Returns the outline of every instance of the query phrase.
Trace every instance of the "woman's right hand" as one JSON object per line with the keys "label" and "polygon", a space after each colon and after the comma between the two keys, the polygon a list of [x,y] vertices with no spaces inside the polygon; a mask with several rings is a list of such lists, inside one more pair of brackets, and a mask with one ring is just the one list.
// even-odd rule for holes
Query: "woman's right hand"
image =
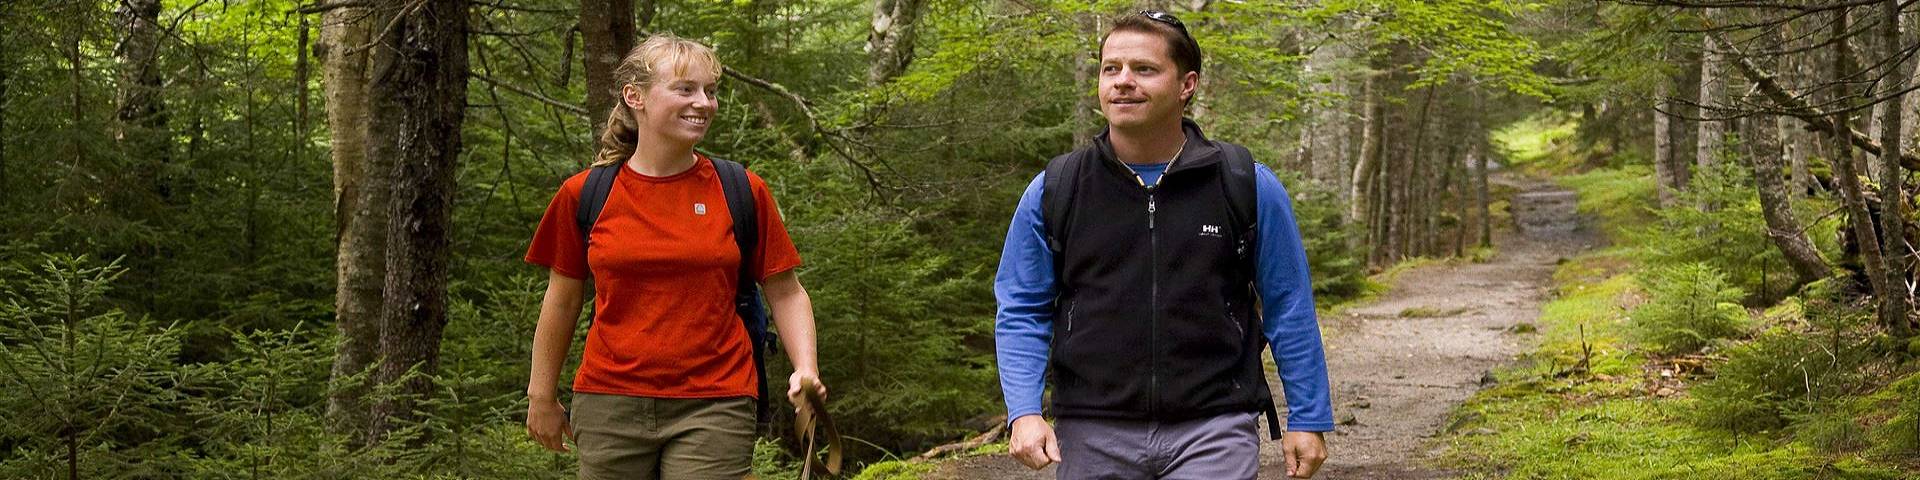
{"label": "woman's right hand", "polygon": [[557,398],[548,398],[544,399],[530,399],[526,422],[529,435],[538,443],[547,449],[556,452],[569,452],[567,441],[574,437],[566,409]]}

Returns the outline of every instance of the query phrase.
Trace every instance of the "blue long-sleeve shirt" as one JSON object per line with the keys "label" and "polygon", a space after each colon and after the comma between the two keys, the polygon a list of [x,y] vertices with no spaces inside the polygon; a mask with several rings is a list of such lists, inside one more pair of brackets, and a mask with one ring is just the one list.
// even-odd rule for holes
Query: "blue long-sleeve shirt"
{"label": "blue long-sleeve shirt", "polygon": [[[1271,347],[1288,406],[1288,431],[1332,431],[1334,426],[1323,348],[1314,305],[1308,264],[1287,191],[1268,167],[1256,164],[1257,238],[1255,272],[1256,290],[1263,304],[1263,331]],[[994,286],[997,301],[996,346],[1001,382],[1010,422],[1024,416],[1040,414],[1054,318],[1055,278],[1052,253],[1047,246],[1041,203],[1045,172],[1035,177],[1021,197],[1008,232]],[[1155,184],[1169,164],[1129,165],[1147,186]]]}

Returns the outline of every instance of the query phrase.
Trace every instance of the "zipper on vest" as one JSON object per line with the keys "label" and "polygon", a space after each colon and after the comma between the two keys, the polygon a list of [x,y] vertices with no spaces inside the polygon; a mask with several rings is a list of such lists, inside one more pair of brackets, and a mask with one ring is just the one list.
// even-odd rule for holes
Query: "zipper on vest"
{"label": "zipper on vest", "polygon": [[[1155,228],[1156,204],[1154,195],[1158,182],[1154,185],[1146,186],[1150,247],[1150,278],[1149,343],[1150,357],[1149,370],[1150,374],[1148,412],[1150,418],[1155,416],[1157,411],[1158,359],[1157,335],[1159,331],[1157,324],[1158,308],[1158,265],[1157,232]],[[1164,173],[1160,180],[1165,181]]]}
{"label": "zipper on vest", "polygon": [[1077,300],[1070,301],[1067,311],[1067,332],[1072,333],[1075,308],[1077,305]]}

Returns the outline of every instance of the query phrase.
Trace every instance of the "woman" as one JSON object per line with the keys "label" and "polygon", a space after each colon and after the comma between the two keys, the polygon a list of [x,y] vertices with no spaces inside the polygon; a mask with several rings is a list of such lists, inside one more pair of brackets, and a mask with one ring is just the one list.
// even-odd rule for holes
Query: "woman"
{"label": "woman", "polygon": [[[759,389],[748,333],[735,312],[733,298],[742,260],[763,287],[786,353],[794,366],[788,397],[797,400],[802,381],[818,384],[811,304],[793,270],[801,262],[763,180],[749,173],[760,237],[749,259],[741,256],[713,160],[693,150],[718,110],[714,90],[722,69],[710,47],[668,35],[655,35],[633,49],[614,72],[621,102],[612,109],[595,166],[622,164],[596,222],[591,223],[592,249],[574,221],[587,172],[566,180],[547,209],[525,260],[551,270],[534,338],[527,418],[528,433],[545,448],[565,452],[569,436],[580,450],[580,478],[740,478],[750,471],[755,429],[755,399]],[[595,313],[573,389],[572,412],[560,405],[556,385],[581,306],[583,279],[591,274],[595,287]]]}

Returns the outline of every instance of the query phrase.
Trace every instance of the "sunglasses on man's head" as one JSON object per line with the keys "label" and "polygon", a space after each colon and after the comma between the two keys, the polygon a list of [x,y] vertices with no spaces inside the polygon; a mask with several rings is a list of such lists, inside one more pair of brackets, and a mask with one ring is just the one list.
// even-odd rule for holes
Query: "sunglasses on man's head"
{"label": "sunglasses on man's head", "polygon": [[1138,14],[1151,20],[1173,27],[1189,39],[1193,39],[1190,34],[1179,19],[1171,14],[1162,11],[1154,10],[1143,10]]}

